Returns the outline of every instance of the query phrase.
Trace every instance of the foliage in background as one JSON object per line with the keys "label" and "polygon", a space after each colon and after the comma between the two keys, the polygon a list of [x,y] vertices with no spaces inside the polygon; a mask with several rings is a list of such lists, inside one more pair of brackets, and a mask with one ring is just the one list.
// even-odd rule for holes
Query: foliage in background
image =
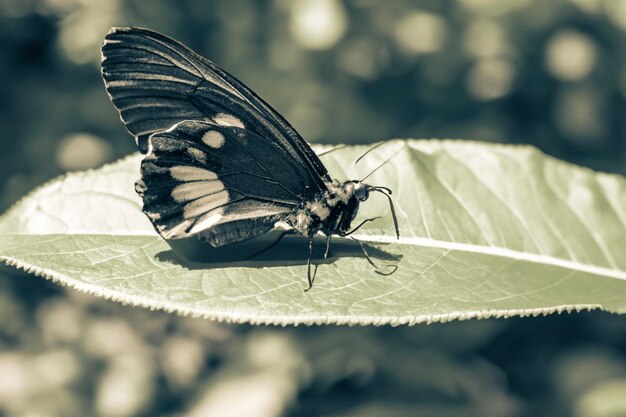
{"label": "foliage in background", "polygon": [[507,1],[505,6],[491,0],[399,1],[390,2],[366,0],[340,1],[179,1],[175,7],[163,0],[88,2],[77,0],[4,0],[0,6],[1,25],[0,74],[9,81],[1,84],[0,120],[3,148],[0,158],[2,206],[6,207],[27,189],[63,171],[88,167],[126,155],[134,149],[106,96],[98,72],[100,43],[111,25],[135,25],[153,28],[181,40],[246,82],[284,114],[309,141],[327,143],[363,143],[394,137],[441,137],[529,143],[558,158],[610,172],[626,172],[625,114],[626,13],[620,0],[591,0],[534,2],[527,0]]}
{"label": "foliage in background", "polygon": [[[111,25],[143,25],[176,37],[241,78],[281,111],[309,141],[363,143],[386,137],[454,137],[533,144],[550,155],[608,172],[626,172],[626,44],[626,6],[623,0],[489,0],[377,1],[373,0],[177,1],[175,6],[164,0],[0,0],[0,145],[0,207],[2,211],[27,191],[66,170],[89,168],[128,154],[135,149],[107,98],[98,73],[99,44]],[[622,318],[600,313],[505,321],[482,321],[397,329],[288,329],[233,327],[124,307],[66,291],[10,269],[2,269],[0,283],[0,406],[5,415],[79,416],[198,415],[204,407],[236,402],[262,389],[264,403],[254,410],[264,415],[380,415],[607,416],[619,413],[626,372],[626,325]]]}

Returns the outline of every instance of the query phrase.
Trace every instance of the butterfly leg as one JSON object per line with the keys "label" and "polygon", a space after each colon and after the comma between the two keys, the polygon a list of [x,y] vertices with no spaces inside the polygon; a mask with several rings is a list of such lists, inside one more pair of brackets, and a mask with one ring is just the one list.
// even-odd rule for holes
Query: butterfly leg
{"label": "butterfly leg", "polygon": [[[388,265],[382,268],[381,268],[377,265],[373,261],[367,252],[362,242],[357,239],[350,237],[350,239],[351,239],[359,244],[369,264],[373,266],[375,268],[375,272],[380,275],[387,276],[391,275],[392,274],[398,269],[398,265]],[[383,268],[391,267],[391,271],[389,272],[383,272]]]}
{"label": "butterfly leg", "polygon": [[303,291],[308,292],[312,287],[313,283],[315,276],[315,275],[317,268],[315,268],[315,270],[312,275],[311,267],[313,251],[313,236],[309,236],[309,253],[307,261],[307,271],[308,287]]}
{"label": "butterfly leg", "polygon": [[365,224],[371,221],[377,220],[381,217],[379,216],[375,217],[366,219],[363,221],[358,225],[351,230],[341,235],[343,237],[348,236],[352,234],[362,227]]}
{"label": "butterfly leg", "polygon": [[268,251],[280,243],[281,241],[286,235],[294,233],[294,232],[293,228],[292,230],[286,230],[280,234],[280,236],[272,243],[266,247],[255,253],[247,258],[246,257],[247,260],[252,259]]}
{"label": "butterfly leg", "polygon": [[330,248],[330,244],[332,236],[332,234],[329,234],[327,237],[326,242],[326,246],[324,254],[324,259],[327,259],[329,254]]}

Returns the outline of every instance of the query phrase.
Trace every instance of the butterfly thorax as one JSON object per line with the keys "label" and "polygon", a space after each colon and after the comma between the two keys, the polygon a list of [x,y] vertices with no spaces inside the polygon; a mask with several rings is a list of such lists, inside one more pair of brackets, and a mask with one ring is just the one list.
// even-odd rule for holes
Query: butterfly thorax
{"label": "butterfly thorax", "polygon": [[326,182],[327,189],[318,196],[310,201],[305,202],[302,206],[295,211],[288,221],[297,231],[307,236],[312,236],[320,231],[326,235],[344,235],[349,231],[351,224],[358,212],[360,202],[366,200],[369,195],[369,186],[357,181],[347,181],[343,183],[335,182]]}

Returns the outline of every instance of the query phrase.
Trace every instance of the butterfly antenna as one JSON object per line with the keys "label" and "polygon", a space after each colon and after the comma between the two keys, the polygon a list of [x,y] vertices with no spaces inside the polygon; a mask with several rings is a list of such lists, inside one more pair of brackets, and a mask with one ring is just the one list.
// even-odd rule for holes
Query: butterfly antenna
{"label": "butterfly antenna", "polygon": [[367,150],[359,157],[353,162],[353,165],[355,165],[368,154],[374,150],[381,146],[386,142],[384,141],[380,141],[372,146]]}
{"label": "butterfly antenna", "polygon": [[347,147],[347,145],[343,144],[322,152],[321,152],[316,155],[321,156],[323,156],[337,150],[343,149]]}
{"label": "butterfly antenna", "polygon": [[[395,153],[385,160],[375,168],[368,174],[363,178],[359,181],[363,182],[368,178],[374,173],[381,168],[386,164],[400,152],[404,147],[400,147]],[[380,142],[383,143],[385,142]]]}
{"label": "butterfly antenna", "polygon": [[389,188],[382,186],[372,186],[369,191],[375,191],[379,192],[385,196],[388,200],[396,234],[398,240],[400,238],[397,217],[393,201],[391,197],[392,192]]}

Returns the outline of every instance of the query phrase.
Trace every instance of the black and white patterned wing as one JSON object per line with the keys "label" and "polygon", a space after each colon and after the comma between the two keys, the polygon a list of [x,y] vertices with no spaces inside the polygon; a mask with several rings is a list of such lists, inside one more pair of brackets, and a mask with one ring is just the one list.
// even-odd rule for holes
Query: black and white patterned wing
{"label": "black and white patterned wing", "polygon": [[285,119],[242,83],[207,59],[197,54],[183,45],[159,33],[139,28],[115,28],[106,36],[102,49],[102,72],[107,90],[128,130],[135,136],[141,151],[146,153],[148,137],[153,133],[165,130],[177,123],[186,120],[197,120],[242,127],[259,136],[273,139],[297,164],[296,168],[302,178],[308,178],[320,191],[325,188],[323,181],[329,179],[326,169],[310,147],[290,125]]}
{"label": "black and white patterned wing", "polygon": [[193,121],[183,121],[165,131],[153,134],[149,140],[150,149],[141,165],[142,178],[137,183],[137,190],[144,200],[144,210],[159,233],[167,240],[193,236],[197,236],[208,241],[215,247],[255,237],[271,230],[276,222],[282,220],[303,202],[311,198],[313,192],[307,179],[301,176],[292,157],[273,141],[237,126],[225,126],[209,122]]}

